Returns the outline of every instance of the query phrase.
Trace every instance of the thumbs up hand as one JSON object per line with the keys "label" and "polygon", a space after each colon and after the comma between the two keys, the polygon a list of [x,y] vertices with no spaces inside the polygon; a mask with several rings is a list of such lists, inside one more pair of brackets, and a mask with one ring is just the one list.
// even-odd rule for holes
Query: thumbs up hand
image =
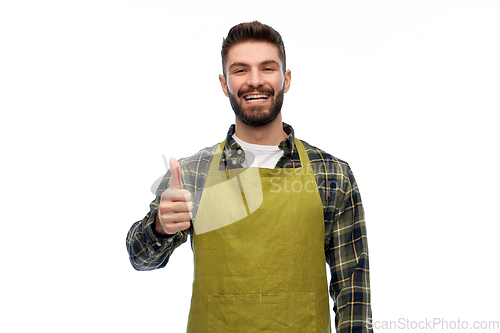
{"label": "thumbs up hand", "polygon": [[169,162],[170,166],[171,176],[169,187],[162,193],[159,207],[155,223],[155,231],[157,234],[165,236],[173,234],[179,231],[188,229],[190,226],[190,221],[192,217],[191,211],[193,207],[191,200],[191,193],[183,188],[181,180],[181,172],[179,163],[175,158],[171,158]]}

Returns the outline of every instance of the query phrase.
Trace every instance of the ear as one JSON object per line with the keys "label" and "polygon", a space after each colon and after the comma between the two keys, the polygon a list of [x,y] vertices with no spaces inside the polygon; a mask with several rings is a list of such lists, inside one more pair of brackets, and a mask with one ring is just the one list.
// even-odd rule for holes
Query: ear
{"label": "ear", "polygon": [[285,93],[289,90],[291,81],[291,72],[290,70],[286,70],[284,74],[284,93]]}
{"label": "ear", "polygon": [[220,81],[221,87],[226,97],[229,97],[228,93],[227,82],[225,77],[222,74],[218,76]]}

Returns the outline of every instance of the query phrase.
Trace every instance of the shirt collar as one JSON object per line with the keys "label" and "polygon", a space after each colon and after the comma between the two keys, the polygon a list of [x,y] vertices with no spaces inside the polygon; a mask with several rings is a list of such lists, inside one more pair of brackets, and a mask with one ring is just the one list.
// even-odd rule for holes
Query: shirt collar
{"label": "shirt collar", "polygon": [[[224,149],[223,155],[221,159],[221,164],[224,164],[223,169],[231,169],[237,167],[241,167],[241,163],[245,160],[245,155],[244,151],[241,147],[233,138],[235,131],[235,124],[230,126],[230,127],[227,133],[226,142]],[[283,129],[288,136],[278,145],[279,149],[283,150],[283,155],[287,158],[291,158],[293,153],[296,150],[294,141],[295,137],[293,127],[283,122]]]}

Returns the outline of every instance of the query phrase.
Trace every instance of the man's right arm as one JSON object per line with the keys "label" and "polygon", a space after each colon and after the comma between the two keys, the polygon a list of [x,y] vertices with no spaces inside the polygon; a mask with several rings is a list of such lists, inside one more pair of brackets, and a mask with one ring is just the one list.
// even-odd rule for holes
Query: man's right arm
{"label": "man's right arm", "polygon": [[132,266],[137,270],[152,270],[164,267],[167,263],[171,255],[176,248],[187,240],[190,223],[192,205],[189,191],[183,190],[180,175],[180,166],[174,158],[171,162],[172,178],[169,170],[158,187],[156,199],[150,204],[150,212],[145,216],[143,220],[135,223],[128,232],[127,239],[127,248]]}
{"label": "man's right arm", "polygon": [[143,220],[135,223],[128,232],[127,239],[127,248],[131,264],[135,269],[140,271],[147,270],[152,270],[165,267],[171,255],[176,248],[187,240],[188,234],[187,230],[181,231],[173,235],[165,237],[158,237],[153,230],[154,220],[156,217],[156,211],[151,211]]}

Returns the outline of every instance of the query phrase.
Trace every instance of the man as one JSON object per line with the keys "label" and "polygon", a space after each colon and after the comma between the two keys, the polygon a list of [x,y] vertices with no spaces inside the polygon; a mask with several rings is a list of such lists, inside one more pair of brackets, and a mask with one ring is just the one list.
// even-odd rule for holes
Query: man
{"label": "man", "polygon": [[[272,28],[257,22],[239,24],[232,28],[223,42],[222,53],[223,75],[218,76],[223,91],[237,116],[224,141],[179,161],[170,159],[170,170],[163,179],[146,217],[132,226],[127,237],[127,246],[133,267],[138,270],[150,270],[164,267],[173,251],[190,236],[194,257],[194,273],[193,292],[187,332],[332,332],[329,314],[328,289],[334,302],[336,332],[368,332],[371,315],[367,243],[363,208],[355,180],[348,164],[305,142],[297,139],[291,126],[282,123],[281,110],[284,95],[290,88],[291,73],[286,67],[285,49],[280,35]],[[331,280],[328,288],[325,260],[331,270]]]}

